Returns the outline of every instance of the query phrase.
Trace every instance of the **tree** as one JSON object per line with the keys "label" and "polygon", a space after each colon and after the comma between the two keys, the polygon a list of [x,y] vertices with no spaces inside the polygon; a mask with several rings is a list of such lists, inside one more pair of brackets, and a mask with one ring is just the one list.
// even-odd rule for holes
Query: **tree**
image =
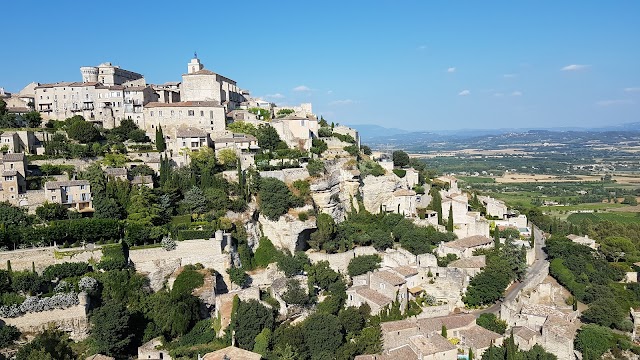
{"label": "tree", "polygon": [[438,220],[438,224],[442,224],[443,220],[442,211],[442,199],[438,188],[434,186],[435,187],[432,187],[430,191],[430,195],[432,196],[432,200],[429,206],[430,209],[437,212]]}
{"label": "tree", "polygon": [[72,342],[64,332],[59,330],[47,329],[42,333],[37,335],[33,340],[33,341],[23,346],[16,354],[16,360],[73,360],[77,359],[71,347]]}
{"label": "tree", "polygon": [[441,336],[445,338],[448,338],[447,333],[447,329],[445,325],[442,325],[441,332]]}
{"label": "tree", "polygon": [[36,208],[36,214],[41,220],[46,221],[61,220],[69,218],[69,211],[63,204],[45,202],[44,204]]}
{"label": "tree", "polygon": [[130,344],[134,336],[130,328],[130,315],[123,303],[109,302],[92,313],[91,321],[93,325],[91,336],[96,347],[97,352],[110,356],[120,356],[125,355]]}
{"label": "tree", "polygon": [[255,343],[255,339],[258,334],[265,329],[273,330],[274,322],[273,312],[256,300],[252,299],[248,301],[240,301],[236,314],[233,315],[233,321],[232,325],[235,330],[235,337],[239,347],[248,350],[253,350]]}
{"label": "tree", "polygon": [[454,224],[453,213],[452,204],[450,204],[450,207],[447,221],[447,225],[446,230],[450,232],[453,232],[454,228]]}
{"label": "tree", "polygon": [[623,237],[615,236],[611,236],[613,237],[608,237],[600,241],[600,249],[609,261],[617,262],[621,259],[637,255],[638,251],[633,243],[630,239]]}
{"label": "tree", "polygon": [[584,326],[579,330],[575,340],[575,346],[577,350],[582,352],[584,360],[594,360],[601,359],[603,354],[609,350],[613,344],[613,335],[610,329],[596,325],[589,324]]}
{"label": "tree", "polygon": [[339,320],[335,315],[318,312],[309,316],[304,322],[304,337],[305,343],[308,348],[310,353],[314,354],[314,358],[325,358],[323,356],[329,359],[334,357],[335,352],[343,341],[342,326]]}
{"label": "tree", "polygon": [[362,145],[361,148],[362,152],[366,155],[371,155],[372,153],[372,151],[370,147],[366,145]]}
{"label": "tree", "polygon": [[67,134],[70,138],[78,141],[84,144],[92,142],[98,140],[100,137],[100,133],[96,127],[91,123],[86,121],[80,117],[81,118],[70,122],[70,125],[68,125],[66,130]]}
{"label": "tree", "polygon": [[298,280],[294,279],[288,279],[286,283],[286,291],[283,293],[282,298],[287,304],[304,305],[309,301],[308,293],[303,289]]}
{"label": "tree", "polygon": [[322,213],[317,216],[316,221],[317,227],[317,231],[311,234],[311,237],[309,243],[310,246],[317,250],[324,249],[326,243],[333,239],[337,230],[335,222],[331,216],[324,213]]}
{"label": "tree", "polygon": [[3,349],[12,345],[20,337],[21,333],[15,326],[11,325],[4,325],[0,327],[0,349]]}
{"label": "tree", "polygon": [[41,127],[42,122],[42,118],[39,112],[35,111],[31,111],[23,115],[23,119],[27,122],[27,126],[30,128],[37,128]]}
{"label": "tree", "polygon": [[206,210],[207,204],[207,200],[200,188],[194,186],[184,194],[184,198],[181,202],[186,208],[189,212],[197,214],[203,214]]}
{"label": "tree", "polygon": [[27,214],[25,209],[19,208],[12,205],[6,201],[4,202],[0,202],[0,223],[5,225],[18,226],[23,227],[31,224],[31,218]]}
{"label": "tree", "polygon": [[228,125],[227,126],[227,130],[229,130],[233,132],[234,133],[240,133],[255,136],[257,135],[257,128],[252,124],[247,122],[241,121],[234,121],[234,122]]}
{"label": "tree", "polygon": [[226,166],[230,166],[235,164],[238,162],[238,158],[236,152],[230,148],[226,148],[219,151],[217,157],[219,163]]}
{"label": "tree", "polygon": [[477,325],[497,333],[500,334],[504,334],[507,327],[507,323],[503,320],[499,319],[495,314],[490,313],[486,313],[479,316],[476,321]]}
{"label": "tree", "polygon": [[351,306],[343,309],[339,312],[338,317],[341,323],[347,334],[359,334],[364,327],[366,323],[367,318],[369,314],[364,312],[361,308]]}
{"label": "tree", "polygon": [[269,328],[265,328],[257,335],[255,339],[255,343],[253,348],[253,352],[266,356],[271,338],[271,331]]}
{"label": "tree", "polygon": [[399,167],[404,167],[408,165],[409,163],[409,157],[407,153],[403,151],[399,150],[392,152],[392,157],[394,165],[394,166]]}
{"label": "tree", "polygon": [[627,204],[633,206],[637,206],[638,204],[636,197],[632,195],[627,195],[626,197],[625,195],[623,202],[622,200],[622,204]]}
{"label": "tree", "polygon": [[260,188],[259,192],[260,202],[260,210],[267,218],[274,221],[287,212],[289,208],[293,207],[295,204],[294,196],[284,182],[274,178],[264,178],[260,180]]}
{"label": "tree", "polygon": [[275,128],[269,125],[259,125],[257,129],[256,136],[259,146],[263,149],[272,151],[276,150],[282,141]]}
{"label": "tree", "polygon": [[367,272],[372,271],[380,267],[381,259],[379,255],[375,254],[373,255],[369,255],[357,256],[350,260],[348,267],[348,274],[352,277],[367,273]]}
{"label": "tree", "polygon": [[231,282],[241,287],[243,287],[247,281],[248,280],[248,276],[245,271],[241,268],[233,267],[231,267],[227,269],[227,273],[229,274]]}
{"label": "tree", "polygon": [[625,312],[613,298],[600,298],[590,304],[588,309],[582,314],[582,319],[586,322],[593,323],[607,327],[611,327],[619,323],[625,317]]}
{"label": "tree", "polygon": [[163,126],[158,126],[156,130],[155,138],[156,148],[159,152],[164,152],[166,149],[166,143],[163,132],[162,127]]}
{"label": "tree", "polygon": [[323,175],[326,171],[324,163],[322,160],[314,159],[310,159],[307,165],[307,172],[308,170],[310,176],[315,177]]}

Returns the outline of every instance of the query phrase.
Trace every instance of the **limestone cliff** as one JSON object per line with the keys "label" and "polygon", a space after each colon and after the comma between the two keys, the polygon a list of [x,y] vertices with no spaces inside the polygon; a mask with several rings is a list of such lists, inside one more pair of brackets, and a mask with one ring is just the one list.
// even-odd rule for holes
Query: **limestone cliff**
{"label": "limestone cliff", "polygon": [[264,236],[268,237],[275,246],[282,249],[287,249],[293,253],[295,250],[304,250],[310,235],[316,228],[316,218],[312,217],[305,221],[300,221],[296,215],[294,217],[295,209],[282,216],[276,221],[269,220],[265,216],[261,214],[258,219]]}
{"label": "limestone cliff", "polygon": [[341,158],[325,162],[326,175],[312,180],[310,186],[312,198],[319,212],[325,213],[331,215],[336,222],[340,222],[344,220],[347,212],[350,211],[352,206],[357,209],[357,203],[355,199],[359,189],[359,171],[355,169],[354,158]]}
{"label": "limestone cliff", "polygon": [[393,194],[396,190],[403,189],[407,189],[408,185],[406,179],[402,179],[393,174],[383,175],[378,177],[370,175],[364,178],[361,190],[364,206],[366,210],[372,213],[378,213],[380,210],[380,206],[392,203],[393,198]]}

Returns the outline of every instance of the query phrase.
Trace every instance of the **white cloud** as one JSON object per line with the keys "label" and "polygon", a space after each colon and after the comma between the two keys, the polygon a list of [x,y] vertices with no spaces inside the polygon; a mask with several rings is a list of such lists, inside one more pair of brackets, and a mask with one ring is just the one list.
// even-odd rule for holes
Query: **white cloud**
{"label": "white cloud", "polygon": [[513,78],[517,77],[517,74],[505,74],[504,73],[503,78]]}
{"label": "white cloud", "polygon": [[470,91],[466,89],[457,94],[460,96],[465,96],[470,95]]}
{"label": "white cloud", "polygon": [[328,104],[331,105],[346,105],[353,104],[354,102],[353,100],[349,99],[346,99],[342,100],[338,100],[332,101]]}
{"label": "white cloud", "polygon": [[624,89],[625,92],[640,92],[640,87],[629,87]]}
{"label": "white cloud", "polygon": [[586,69],[590,67],[590,65],[576,64],[571,64],[561,68],[561,71],[577,71]]}
{"label": "white cloud", "polygon": [[623,105],[634,104],[634,101],[627,99],[614,99],[612,100],[603,100],[596,102],[596,105],[603,107],[613,106],[618,105]]}
{"label": "white cloud", "polygon": [[520,91],[515,91],[511,93],[511,96],[522,96],[522,92]]}
{"label": "white cloud", "polygon": [[328,90],[327,93],[329,95],[330,95],[334,92],[332,90]]}
{"label": "white cloud", "polygon": [[304,85],[301,85],[294,88],[293,87],[293,91],[298,92],[308,92],[312,89]]}
{"label": "white cloud", "polygon": [[278,99],[282,99],[286,97],[283,94],[279,93],[274,93],[276,94],[271,94],[265,95],[265,98]]}
{"label": "white cloud", "polygon": [[449,67],[447,70],[448,73],[454,73],[456,70],[456,68],[454,67]]}

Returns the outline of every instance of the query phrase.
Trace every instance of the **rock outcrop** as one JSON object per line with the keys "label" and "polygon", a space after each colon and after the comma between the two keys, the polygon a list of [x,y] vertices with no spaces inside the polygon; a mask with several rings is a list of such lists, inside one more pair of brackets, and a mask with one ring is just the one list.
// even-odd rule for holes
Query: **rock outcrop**
{"label": "rock outcrop", "polygon": [[293,253],[297,250],[305,250],[307,242],[311,234],[316,228],[316,218],[312,217],[305,221],[301,221],[296,217],[289,213],[283,215],[276,221],[269,220],[263,215],[259,215],[259,222],[262,227],[262,232],[264,236],[268,237],[277,248],[286,249]]}
{"label": "rock outcrop", "polygon": [[358,208],[356,198],[360,187],[359,178],[360,174],[355,165],[349,163],[355,160],[352,158],[341,158],[325,162],[326,175],[320,178],[312,179],[310,187],[312,198],[319,212],[325,213],[331,215],[336,222],[340,222],[344,220],[348,211],[350,211],[352,206],[356,209]]}
{"label": "rock outcrop", "polygon": [[378,177],[370,175],[364,178],[361,190],[364,206],[366,210],[372,213],[379,213],[381,206],[393,203],[393,195],[396,190],[409,188],[408,187],[407,181],[398,177],[394,174],[388,174],[390,175],[378,176]]}

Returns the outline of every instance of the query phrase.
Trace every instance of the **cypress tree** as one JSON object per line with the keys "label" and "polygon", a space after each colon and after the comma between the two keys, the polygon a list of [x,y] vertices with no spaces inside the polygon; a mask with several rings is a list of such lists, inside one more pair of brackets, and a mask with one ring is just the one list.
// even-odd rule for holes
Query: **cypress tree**
{"label": "cypress tree", "polygon": [[155,138],[156,143],[156,147],[158,151],[162,152],[166,150],[166,144],[161,126],[157,126],[159,127],[156,130],[156,140]]}
{"label": "cypress tree", "polygon": [[474,355],[472,350],[470,347],[469,351],[469,355],[468,360],[472,360],[474,359]]}
{"label": "cypress tree", "polygon": [[10,260],[7,260],[7,271],[10,277],[11,277],[12,273],[11,263]]}
{"label": "cypress tree", "polygon": [[453,232],[454,227],[453,212],[452,208],[452,204],[450,204],[449,214],[448,216],[447,227],[447,231],[452,232]]}
{"label": "cypress tree", "polygon": [[445,325],[442,325],[441,334],[444,338],[448,338],[447,335],[447,329]]}
{"label": "cypress tree", "polygon": [[442,199],[440,195],[439,191],[436,187],[432,187],[430,193],[432,197],[431,206],[432,210],[437,212],[438,216],[438,224],[443,224],[442,207]]}
{"label": "cypress tree", "polygon": [[35,275],[36,271],[35,266],[35,262],[32,262],[32,271]]}

